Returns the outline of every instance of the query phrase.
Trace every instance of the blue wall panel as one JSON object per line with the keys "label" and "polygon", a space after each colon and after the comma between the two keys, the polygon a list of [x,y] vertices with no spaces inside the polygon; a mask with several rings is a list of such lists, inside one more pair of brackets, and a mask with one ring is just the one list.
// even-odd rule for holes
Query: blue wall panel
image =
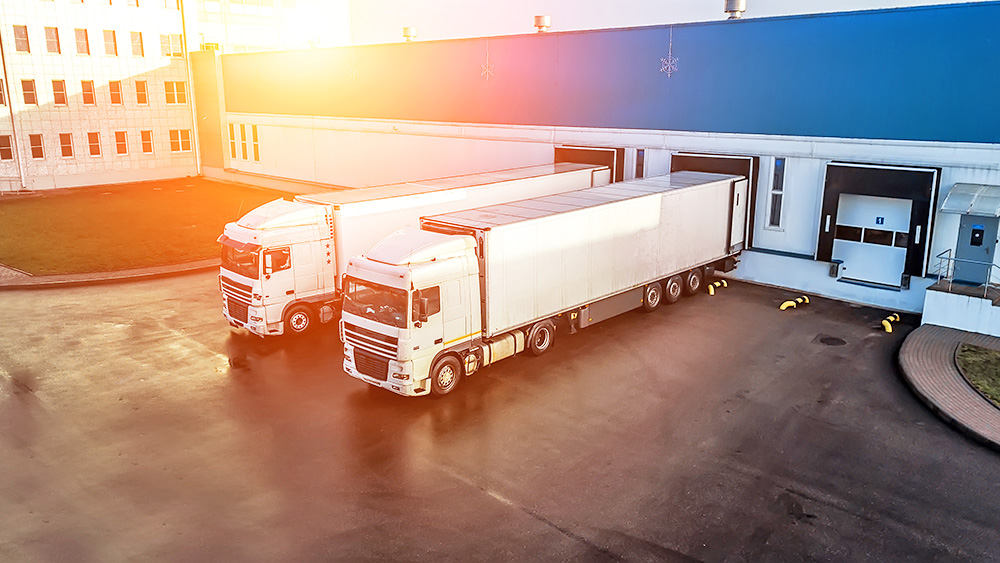
{"label": "blue wall panel", "polygon": [[[992,143],[1000,143],[1000,1],[972,4],[582,32],[575,32],[223,56],[227,110],[236,112],[423,120],[429,121],[545,125]],[[667,56],[671,38],[679,69],[669,77],[660,70],[660,59]],[[484,77],[487,52],[492,74]]]}

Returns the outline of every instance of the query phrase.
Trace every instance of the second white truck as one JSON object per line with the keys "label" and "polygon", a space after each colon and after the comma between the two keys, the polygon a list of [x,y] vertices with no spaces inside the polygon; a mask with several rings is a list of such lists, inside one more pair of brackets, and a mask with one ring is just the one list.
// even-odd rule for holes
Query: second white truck
{"label": "second white truck", "polygon": [[464,376],[525,350],[539,356],[553,345],[558,323],[573,331],[641,306],[649,311],[700,289],[707,268],[731,271],[744,245],[748,188],[744,177],[694,172],[677,172],[667,175],[421,218],[421,229],[407,228],[387,237],[365,255],[352,258],[348,264],[341,326],[346,374],[405,396],[450,393]]}
{"label": "second white truck", "polygon": [[232,326],[246,329],[261,337],[306,331],[318,321],[326,322],[333,318],[340,302],[343,275],[346,271],[348,258],[366,251],[388,234],[405,225],[417,226],[422,215],[444,212],[597,186],[610,182],[609,167],[569,163],[557,163],[461,176],[320,194],[296,196],[294,200],[277,199],[252,210],[237,221],[227,224],[218,241],[222,246],[222,261],[219,278],[223,299],[223,312]]}

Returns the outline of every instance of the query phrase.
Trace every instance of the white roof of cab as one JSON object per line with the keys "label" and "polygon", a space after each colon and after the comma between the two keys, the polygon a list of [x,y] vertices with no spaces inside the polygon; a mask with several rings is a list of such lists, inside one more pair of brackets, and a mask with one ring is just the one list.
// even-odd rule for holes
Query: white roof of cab
{"label": "white roof of cab", "polygon": [[315,205],[306,204],[282,199],[277,199],[250,211],[235,223],[239,226],[252,229],[263,229],[287,227],[306,226],[315,224],[317,216],[323,216],[323,209]]}
{"label": "white roof of cab", "polygon": [[420,230],[414,227],[405,227],[388,236],[372,248],[365,256],[370,260],[392,265],[400,266],[425,262],[436,259],[444,259],[464,254],[470,249],[476,247],[473,237],[448,235]]}

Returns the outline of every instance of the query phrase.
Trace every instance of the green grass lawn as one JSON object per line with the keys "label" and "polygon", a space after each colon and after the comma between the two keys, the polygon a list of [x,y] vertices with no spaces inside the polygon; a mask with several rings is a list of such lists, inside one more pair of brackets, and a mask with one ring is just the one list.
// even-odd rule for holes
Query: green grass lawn
{"label": "green grass lawn", "polygon": [[216,241],[226,223],[235,220],[255,206],[288,194],[189,178],[115,186],[81,188],[37,195],[0,198],[0,263],[35,275],[103,272],[144,267],[176,264],[220,256]]}
{"label": "green grass lawn", "polygon": [[997,351],[962,343],[959,348],[956,359],[958,363],[969,382],[973,386],[996,405],[1000,407],[1000,351]]}

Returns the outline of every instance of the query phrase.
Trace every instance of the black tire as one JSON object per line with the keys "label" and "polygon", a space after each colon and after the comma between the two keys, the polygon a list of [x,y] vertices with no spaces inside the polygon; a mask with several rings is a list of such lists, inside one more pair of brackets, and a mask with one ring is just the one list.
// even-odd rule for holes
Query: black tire
{"label": "black tire", "polygon": [[300,334],[308,332],[315,323],[315,317],[313,311],[306,306],[300,305],[292,308],[287,315],[285,322],[285,331],[292,334]]}
{"label": "black tire", "polygon": [[668,304],[676,303],[682,295],[684,288],[684,280],[680,275],[676,275],[669,278],[664,285],[664,301]]}
{"label": "black tire", "polygon": [[659,282],[654,282],[647,285],[644,290],[643,308],[645,312],[652,312],[659,308],[663,298],[663,288]]}
{"label": "black tire", "polygon": [[553,346],[555,335],[555,325],[549,320],[545,320],[537,323],[529,330],[528,337],[528,347],[531,353],[535,356],[539,356],[543,354]]}
{"label": "black tire", "polygon": [[448,394],[453,391],[458,384],[462,375],[461,367],[457,359],[452,356],[444,356],[436,361],[431,372],[431,390],[434,395],[440,397]]}
{"label": "black tire", "polygon": [[697,294],[704,285],[704,272],[702,268],[695,268],[686,273],[684,279],[684,293],[689,296]]}

